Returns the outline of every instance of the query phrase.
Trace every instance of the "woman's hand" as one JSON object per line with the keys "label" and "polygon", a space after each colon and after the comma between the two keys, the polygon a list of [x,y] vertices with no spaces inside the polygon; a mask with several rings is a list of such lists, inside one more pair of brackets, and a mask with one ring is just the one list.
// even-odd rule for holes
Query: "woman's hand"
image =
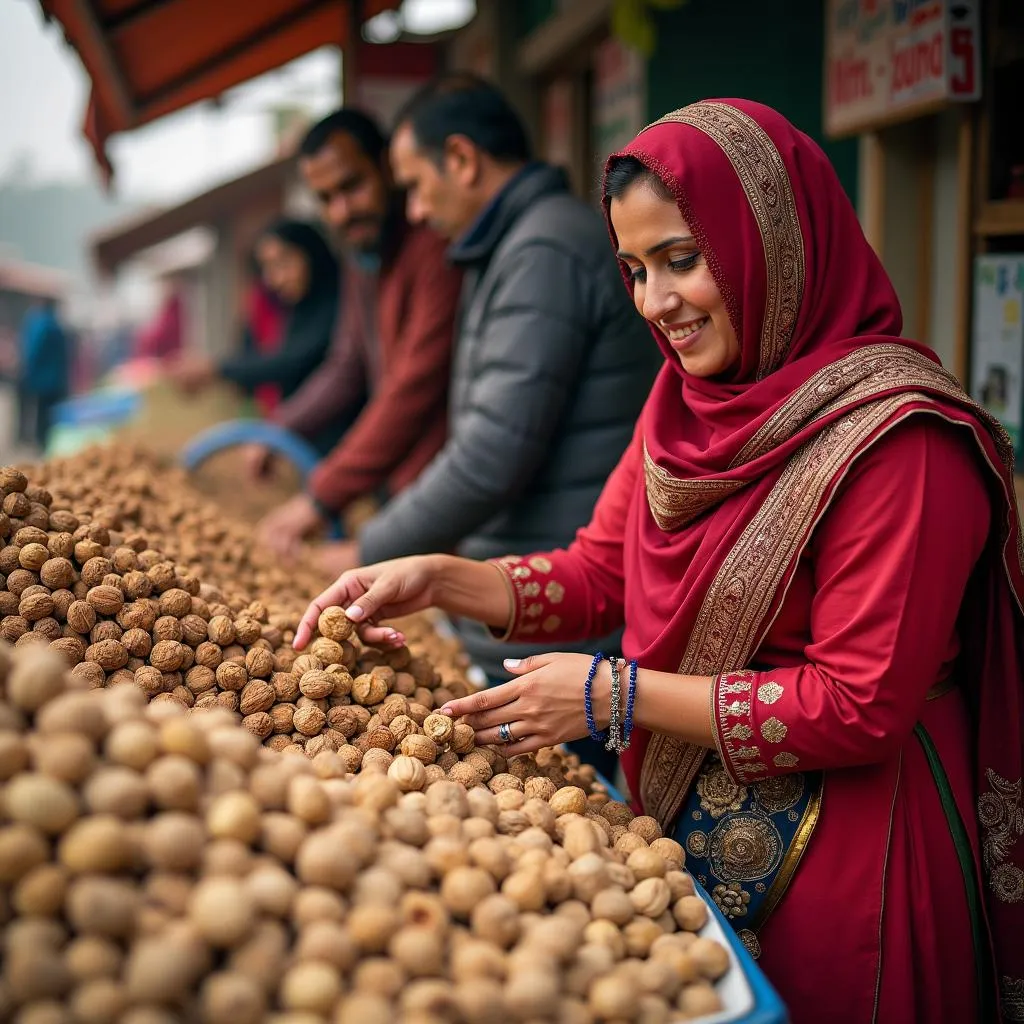
{"label": "woman's hand", "polygon": [[[584,701],[584,685],[593,660],[589,655],[554,653],[534,656],[521,661],[507,660],[504,667],[518,677],[508,682],[447,703],[439,710],[455,718],[465,717],[466,722],[475,729],[477,745],[499,744],[505,756],[527,753],[583,737],[588,734]],[[606,726],[610,704],[610,671],[603,662],[593,684],[593,704],[596,723],[600,729]],[[512,742],[504,744],[498,730],[503,723],[510,727]]]}
{"label": "woman's hand", "polygon": [[491,564],[447,555],[425,555],[401,558],[346,571],[309,605],[297,630],[294,647],[301,650],[308,644],[322,611],[331,606],[342,607],[350,619],[360,625],[359,635],[367,644],[399,646],[405,642],[404,636],[392,629],[377,624],[380,619],[405,616],[429,607],[437,607],[455,616],[472,618],[491,626],[503,627],[510,618],[512,595],[502,573]]}
{"label": "woman's hand", "polygon": [[405,557],[343,572],[334,583],[314,599],[305,612],[297,631],[293,646],[298,650],[304,649],[316,628],[320,613],[330,607],[342,607],[352,621],[359,623],[359,635],[366,644],[399,646],[405,642],[404,636],[391,628],[375,624],[379,618],[399,617],[433,606],[436,602],[436,587],[441,568],[439,557],[429,555]]}

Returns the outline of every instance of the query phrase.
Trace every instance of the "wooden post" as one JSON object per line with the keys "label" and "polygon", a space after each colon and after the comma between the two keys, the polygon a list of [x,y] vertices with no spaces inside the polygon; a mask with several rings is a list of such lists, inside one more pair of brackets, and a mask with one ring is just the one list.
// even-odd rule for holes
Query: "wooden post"
{"label": "wooden post", "polygon": [[973,279],[973,259],[977,250],[973,226],[974,198],[978,184],[975,179],[975,107],[966,106],[961,110],[957,148],[956,250],[955,339],[952,371],[965,386],[969,385],[971,318]]}
{"label": "wooden post", "polygon": [[885,204],[886,200],[884,147],[878,134],[873,132],[863,135],[861,140],[859,200],[860,218],[866,238],[884,264],[885,240]]}
{"label": "wooden post", "polygon": [[345,41],[342,57],[342,102],[347,106],[359,106],[359,52],[362,42],[363,6],[362,0],[347,0],[345,7],[346,24]]}

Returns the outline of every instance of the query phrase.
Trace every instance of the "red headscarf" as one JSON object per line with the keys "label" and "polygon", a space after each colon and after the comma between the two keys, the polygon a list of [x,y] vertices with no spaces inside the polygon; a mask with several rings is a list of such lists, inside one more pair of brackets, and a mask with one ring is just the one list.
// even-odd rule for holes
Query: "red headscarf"
{"label": "red headscarf", "polygon": [[[990,771],[1019,791],[1024,757],[1024,551],[1013,489],[1012,449],[1003,429],[972,402],[926,347],[900,338],[901,314],[896,295],[827,159],[818,146],[775,111],[747,100],[712,100],[682,108],[646,129],[616,157],[632,155],[658,176],[671,192],[719,288],[742,349],[739,364],[729,375],[705,380],[687,374],[659,330],[652,331],[668,357],[637,427],[645,445],[646,499],[635,513],[625,545],[626,572],[644,597],[647,614],[628,621],[623,649],[649,668],[707,676],[748,667],[776,613],[799,556],[848,464],[899,419],[926,411],[970,428],[1005,500],[1000,535],[986,562],[988,605],[964,611],[964,643],[978,676],[971,680],[978,727],[979,791],[991,788]],[[664,736],[636,739],[623,758],[633,791],[666,826],[673,821],[706,753]],[[1020,911],[1004,902],[990,906],[991,923],[1003,950],[1019,946]],[[1002,870],[1024,871],[1023,842],[1003,861]],[[745,573],[722,572],[746,544]],[[750,532],[760,515],[763,529]],[[1024,819],[1011,828],[1024,833]]]}

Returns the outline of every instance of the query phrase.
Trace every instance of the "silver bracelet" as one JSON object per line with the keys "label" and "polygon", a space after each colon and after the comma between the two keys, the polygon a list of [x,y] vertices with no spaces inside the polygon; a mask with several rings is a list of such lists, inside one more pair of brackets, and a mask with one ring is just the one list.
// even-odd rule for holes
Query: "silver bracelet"
{"label": "silver bracelet", "polygon": [[617,753],[621,751],[623,747],[622,741],[620,712],[621,702],[621,681],[619,671],[619,660],[612,656],[609,660],[612,677],[610,714],[608,739],[605,745],[606,750]]}

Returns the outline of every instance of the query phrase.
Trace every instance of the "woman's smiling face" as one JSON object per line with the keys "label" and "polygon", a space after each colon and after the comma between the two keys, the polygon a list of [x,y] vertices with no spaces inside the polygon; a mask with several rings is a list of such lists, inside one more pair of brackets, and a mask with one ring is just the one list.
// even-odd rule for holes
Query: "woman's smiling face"
{"label": "woman's smiling face", "polygon": [[632,279],[636,309],[662,332],[687,373],[697,377],[712,377],[725,373],[740,360],[740,345],[720,291],[676,203],[660,197],[652,186],[641,178],[610,202],[610,218],[619,245],[618,257],[625,264]]}

